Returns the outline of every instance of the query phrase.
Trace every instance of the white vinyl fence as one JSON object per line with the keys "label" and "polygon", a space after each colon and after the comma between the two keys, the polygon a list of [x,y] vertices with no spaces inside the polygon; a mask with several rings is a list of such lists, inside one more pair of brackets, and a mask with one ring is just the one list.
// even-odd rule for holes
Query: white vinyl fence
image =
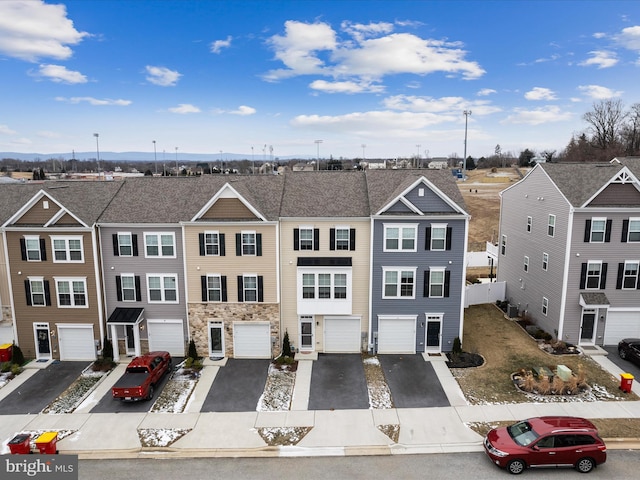
{"label": "white vinyl fence", "polygon": [[499,300],[504,300],[506,291],[506,282],[495,282],[491,283],[484,283],[468,285],[465,288],[465,309],[471,305],[490,303],[495,303]]}

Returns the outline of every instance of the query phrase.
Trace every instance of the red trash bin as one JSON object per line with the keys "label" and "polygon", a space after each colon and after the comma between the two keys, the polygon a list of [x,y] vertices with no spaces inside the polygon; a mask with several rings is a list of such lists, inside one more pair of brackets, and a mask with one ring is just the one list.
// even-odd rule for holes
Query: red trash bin
{"label": "red trash bin", "polygon": [[8,343],[0,345],[0,362],[7,362],[11,361],[12,355],[12,345],[11,343]]}
{"label": "red trash bin", "polygon": [[49,454],[49,455],[58,453],[57,448],[57,432],[43,432],[35,441],[36,446],[41,454]]}
{"label": "red trash bin", "polygon": [[633,383],[634,377],[632,374],[628,373],[624,373],[620,374],[621,378],[620,389],[625,393],[630,393],[632,389],[632,385]]}
{"label": "red trash bin", "polygon": [[30,443],[31,435],[29,434],[18,434],[12,439],[8,443],[9,448],[11,454],[27,454],[31,453]]}

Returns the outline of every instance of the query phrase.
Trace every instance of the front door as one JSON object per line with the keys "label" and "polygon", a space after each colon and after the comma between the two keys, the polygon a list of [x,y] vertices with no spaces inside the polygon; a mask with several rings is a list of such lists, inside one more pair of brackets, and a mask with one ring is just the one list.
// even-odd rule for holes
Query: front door
{"label": "front door", "polygon": [[303,351],[309,352],[314,350],[314,344],[313,340],[314,334],[314,326],[313,317],[309,316],[301,316],[300,319],[300,350]]}
{"label": "front door", "polygon": [[129,324],[125,326],[126,348],[126,355],[135,355],[135,348],[134,327],[137,327],[137,325],[129,325]]}
{"label": "front door", "polygon": [[224,335],[223,326],[222,322],[209,322],[209,356],[212,358],[220,358],[225,356],[224,345]]}
{"label": "front door", "polygon": [[441,338],[442,316],[433,316],[427,315],[426,332],[426,349],[425,349],[427,353],[441,353]]}
{"label": "front door", "polygon": [[588,310],[583,310],[582,317],[581,327],[580,342],[582,344],[594,344],[595,324],[596,314],[595,310],[590,309]]}
{"label": "front door", "polygon": [[51,346],[49,328],[49,324],[45,323],[35,323],[34,326],[34,333],[36,348],[36,360],[42,359],[47,360],[52,358],[51,351]]}

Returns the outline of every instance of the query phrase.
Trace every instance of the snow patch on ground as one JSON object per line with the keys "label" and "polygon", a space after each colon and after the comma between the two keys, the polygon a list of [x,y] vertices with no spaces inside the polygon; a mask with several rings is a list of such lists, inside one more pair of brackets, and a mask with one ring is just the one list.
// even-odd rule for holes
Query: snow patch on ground
{"label": "snow patch on ground", "polygon": [[142,447],[167,447],[191,431],[191,429],[138,429],[138,435]]}
{"label": "snow patch on ground", "polygon": [[288,411],[290,408],[295,383],[296,373],[285,369],[281,369],[272,363],[269,367],[268,374],[263,393],[259,399],[256,409],[258,411]]}

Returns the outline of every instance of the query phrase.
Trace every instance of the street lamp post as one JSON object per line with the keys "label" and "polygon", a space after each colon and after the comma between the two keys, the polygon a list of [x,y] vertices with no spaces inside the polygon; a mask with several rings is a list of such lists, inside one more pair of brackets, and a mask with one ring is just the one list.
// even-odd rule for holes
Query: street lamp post
{"label": "street lamp post", "polygon": [[366,144],[363,144],[361,145],[363,153],[362,155],[362,159],[364,162],[365,158],[365,152]]}
{"label": "street lamp post", "polygon": [[319,139],[320,140],[315,140],[314,143],[316,144],[317,148],[317,170],[321,169],[320,168],[320,157],[319,152],[320,144],[323,143],[323,140]]}
{"label": "street lamp post", "polygon": [[156,146],[156,141],[154,140],[151,142],[153,143],[154,151],[154,156],[155,172],[156,177],[158,173],[157,159]]}
{"label": "street lamp post", "polygon": [[417,152],[416,167],[419,167],[420,159],[420,151],[421,145],[419,144],[416,145],[417,149]]}
{"label": "street lamp post", "polygon": [[252,152],[251,156],[252,160],[252,175],[255,174],[255,168],[254,151],[254,146],[251,146],[251,150]]}
{"label": "street lamp post", "polygon": [[98,178],[100,178],[100,166],[99,147],[99,133],[95,133],[93,134],[96,139],[96,144],[97,158],[97,162]]}
{"label": "street lamp post", "polygon": [[176,165],[176,175],[177,177],[179,173],[178,160],[178,147],[175,147],[175,151]]}
{"label": "street lamp post", "polygon": [[465,117],[465,125],[464,146],[463,171],[463,180],[466,180],[466,173],[467,151],[467,134],[468,116],[472,114],[472,110],[465,110],[464,109],[463,114]]}

